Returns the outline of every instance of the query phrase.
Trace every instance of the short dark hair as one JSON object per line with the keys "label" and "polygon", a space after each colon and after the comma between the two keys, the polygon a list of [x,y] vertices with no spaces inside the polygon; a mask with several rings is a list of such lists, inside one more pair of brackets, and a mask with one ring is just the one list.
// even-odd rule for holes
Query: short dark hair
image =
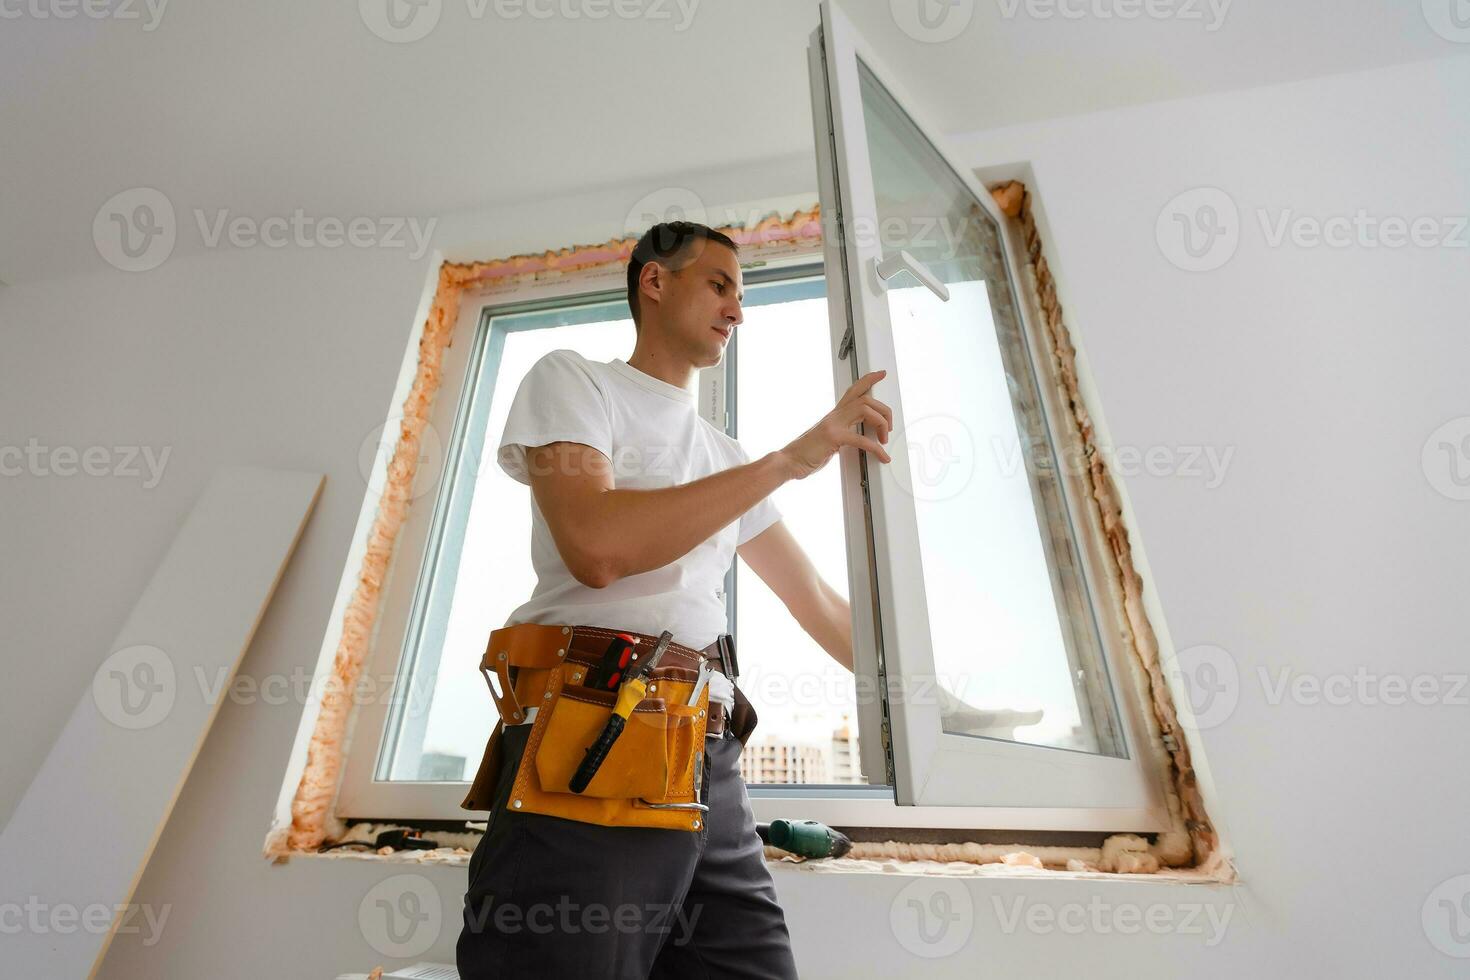
{"label": "short dark hair", "polygon": [[643,267],[651,261],[656,261],[673,271],[682,268],[692,246],[697,239],[716,243],[729,248],[738,255],[739,248],[736,242],[726,235],[703,224],[680,220],[656,224],[643,234],[632,251],[627,268],[627,302],[630,308],[636,331],[640,325],[638,283]]}

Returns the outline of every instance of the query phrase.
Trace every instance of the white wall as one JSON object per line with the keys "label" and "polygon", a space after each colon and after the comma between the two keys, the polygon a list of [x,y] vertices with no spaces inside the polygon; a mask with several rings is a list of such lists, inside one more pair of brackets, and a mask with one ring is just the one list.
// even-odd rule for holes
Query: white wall
{"label": "white wall", "polygon": [[[899,939],[912,898],[932,902],[933,883],[894,876],[829,876],[777,870],[804,977],[1026,976],[1451,975],[1460,964],[1432,948],[1420,920],[1425,899],[1440,881],[1470,871],[1464,821],[1470,794],[1461,775],[1467,707],[1269,704],[1256,669],[1449,675],[1465,670],[1463,603],[1470,506],[1437,493],[1421,468],[1420,449],[1432,429],[1470,411],[1465,383],[1468,249],[1266,248],[1253,213],[1259,207],[1316,215],[1470,214],[1470,125],[1463,111],[1470,57],[975,135],[962,144],[975,167],[1031,160],[1055,238],[1050,244],[1069,318],[1090,360],[1110,434],[1118,445],[1235,447],[1224,482],[1212,490],[1190,475],[1124,477],[1174,643],[1224,647],[1239,670],[1238,706],[1202,738],[1219,798],[1214,811],[1234,845],[1243,882],[1232,890],[1143,883],[984,879],[959,886],[954,955],[917,960]],[[0,812],[8,815],[198,490],[221,461],[327,471],[324,496],[242,668],[255,679],[314,662],[363,489],[357,449],[382,418],[429,264],[395,252],[254,250],[172,260],[151,274],[98,276],[0,290],[5,444],[171,447],[163,482],[144,490],[137,477],[4,479],[5,586],[0,603],[10,639],[0,718],[9,763],[0,779]],[[258,854],[301,706],[224,705],[135,898],[170,912],[159,943],[119,936],[102,977],[328,976],[380,962],[357,928],[358,901],[391,870],[366,863],[299,860],[272,868]],[[617,190],[440,225],[447,248],[474,240],[481,255],[605,238],[646,188]],[[1247,219],[1236,256],[1217,272],[1186,274],[1167,264],[1155,240],[1155,217],[1173,195],[1201,184],[1227,190]],[[1230,916],[1222,941],[1209,947],[1210,919],[1193,922],[1203,933],[1007,928],[994,902],[1068,913],[1069,906],[1159,906],[1179,924],[1196,902]],[[811,161],[801,157],[752,172],[687,180],[711,201],[803,192],[814,186]],[[425,957],[452,963],[464,869],[427,869],[446,910],[442,935]],[[83,815],[68,833],[106,833],[103,809]]]}

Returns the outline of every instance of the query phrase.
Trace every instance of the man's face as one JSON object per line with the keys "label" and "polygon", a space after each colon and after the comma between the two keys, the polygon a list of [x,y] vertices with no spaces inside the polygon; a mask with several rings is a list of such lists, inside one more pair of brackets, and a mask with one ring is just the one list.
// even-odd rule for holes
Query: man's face
{"label": "man's face", "polygon": [[660,313],[666,342],[685,351],[690,361],[699,369],[719,364],[734,327],[742,322],[743,279],[734,251],[723,245],[698,239],[690,246],[691,259],[673,275],[664,275]]}

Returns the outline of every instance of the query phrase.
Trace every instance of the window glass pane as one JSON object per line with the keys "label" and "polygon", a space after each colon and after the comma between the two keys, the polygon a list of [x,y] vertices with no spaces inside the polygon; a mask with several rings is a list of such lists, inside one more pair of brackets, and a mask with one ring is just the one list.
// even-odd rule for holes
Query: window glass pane
{"label": "window glass pane", "polygon": [[[475,478],[455,481],[438,505],[444,514],[420,581],[402,667],[411,695],[389,723],[389,747],[378,779],[461,781],[471,778],[496,715],[478,668],[486,639],[532,591],[529,490],[506,477],[495,461],[494,448],[519,381],[539,357],[552,349],[571,348],[596,361],[629,356],[636,339],[624,302],[494,318],[481,342],[484,353],[464,410],[464,455]],[[859,783],[854,678],[817,646],[758,577],[737,559],[736,618],[732,625],[742,668],[741,685],[760,715],[760,727],[744,755],[748,782]],[[753,459],[787,443],[796,418],[809,425],[832,407],[825,285],[820,277],[748,286],[744,318],[734,348],[743,370],[738,371],[738,435]],[[845,596],[847,577],[838,468],[832,467],[777,491],[776,503],[827,581]]]}
{"label": "window glass pane", "polygon": [[885,257],[904,248],[947,284],[952,298],[946,303],[902,272],[888,293],[900,391],[906,417],[910,470],[894,476],[914,500],[943,728],[947,733],[1003,739],[1120,757],[1126,756],[1114,699],[1034,377],[1003,256],[1000,234],[989,215],[860,60],[861,93],[877,203],[877,235]]}
{"label": "window glass pane", "polygon": [[[592,307],[564,308],[492,320],[481,342],[484,353],[465,414],[463,454],[474,480],[457,479],[440,505],[444,520],[430,549],[427,573],[421,577],[401,671],[409,679],[409,693],[396,717],[389,717],[390,746],[382,779],[462,782],[472,777],[497,716],[478,666],[488,638],[532,592],[536,583],[530,555],[530,491],[501,471],[494,454],[511,401],[524,375],[539,358],[553,349],[571,348],[596,361],[629,355],[636,339],[625,301]],[[454,397],[447,389],[439,397]],[[427,496],[418,505],[434,502]]]}
{"label": "window glass pane", "polygon": [[[851,672],[834,661],[796,622],[777,596],[737,557],[736,639],[741,671],[740,686],[756,710],[760,723],[741,754],[742,774],[748,783],[860,784],[855,682]],[[804,283],[748,288],[744,322],[736,329],[736,392],[734,417],[736,434],[753,460],[781,448],[833,408],[830,337],[824,280],[812,279]],[[834,461],[805,480],[787,482],[772,495],[786,525],[829,586],[846,598],[848,577],[839,468]]]}

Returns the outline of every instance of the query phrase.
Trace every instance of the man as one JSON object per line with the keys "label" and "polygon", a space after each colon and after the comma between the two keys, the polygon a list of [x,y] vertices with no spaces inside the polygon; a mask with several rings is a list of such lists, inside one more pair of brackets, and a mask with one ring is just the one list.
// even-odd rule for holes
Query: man
{"label": "man", "polygon": [[[892,411],[869,391],[885,374],[873,371],[850,386],[831,412],[781,450],[752,461],[737,442],[698,415],[693,381],[699,369],[719,364],[742,314],[743,284],[736,243],[704,225],[674,221],[650,228],[634,248],[627,271],[628,299],[638,339],[628,361],[592,362],[569,350],[552,351],[532,366],[511,404],[497,459],[508,474],[532,488],[535,591],[506,623],[587,624],[657,635],[668,629],[676,642],[700,651],[726,630],[722,584],[736,552],[772,588],[804,629],[838,661],[852,667],[849,606],[821,578],[784,525],[769,495],[780,486],[818,471],[845,445],[885,462]],[[706,817],[698,833],[658,828],[606,826],[506,808],[510,785],[525,748],[528,724],[504,728],[504,757],[488,829],[472,857],[457,959],[462,980],[527,976],[784,978],[797,976],[787,931],[737,764],[743,741],[728,730],[707,740]]]}

